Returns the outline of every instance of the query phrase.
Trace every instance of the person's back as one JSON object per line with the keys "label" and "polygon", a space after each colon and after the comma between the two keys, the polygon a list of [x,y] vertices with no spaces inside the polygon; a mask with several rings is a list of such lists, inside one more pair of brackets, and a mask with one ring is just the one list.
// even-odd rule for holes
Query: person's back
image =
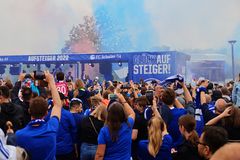
{"label": "person's back", "polygon": [[132,133],[132,128],[134,123],[135,115],[134,111],[132,109],[126,101],[123,95],[116,93],[120,102],[114,102],[108,106],[108,112],[106,121],[106,125],[101,129],[98,138],[98,147],[96,152],[95,159],[103,159],[108,160],[106,159],[113,160],[111,159],[118,160],[129,160],[131,156],[131,147],[132,139],[131,141]]}
{"label": "person's back", "polygon": [[98,139],[99,144],[105,143],[107,145],[104,157],[105,160],[110,159],[108,160],[117,159],[122,159],[124,160],[129,158],[127,157],[131,157],[130,151],[131,149],[131,139],[132,129],[134,121],[132,118],[128,118],[128,123],[130,124],[124,123],[123,124],[122,122],[121,127],[118,133],[118,138],[116,142],[112,142],[110,133],[109,132],[109,128],[106,126],[103,127],[100,132]]}
{"label": "person's back", "polygon": [[21,107],[11,102],[10,103],[9,96],[9,88],[6,86],[0,86],[0,129],[1,127],[3,131],[6,132],[6,122],[8,121],[12,122],[14,131],[22,128],[23,126],[23,111]]}
{"label": "person's back", "polygon": [[172,139],[170,135],[168,134],[164,136],[163,135],[163,139],[162,144],[158,153],[155,158],[154,156],[153,158],[153,156],[149,154],[148,149],[148,145],[149,141],[147,140],[141,140],[138,145],[138,155],[139,155],[138,159],[143,160],[169,160],[173,159],[171,157],[171,153]]}
{"label": "person's back", "polygon": [[70,112],[64,109],[62,109],[61,115],[61,119],[58,132],[57,135],[57,147],[56,154],[59,155],[71,153],[73,150],[74,144],[76,140],[76,136],[77,130],[76,124],[73,116]]}
{"label": "person's back", "polygon": [[[38,119],[32,121],[23,129],[16,132],[17,142],[18,145],[26,149],[26,150],[29,154],[30,158],[35,160],[40,159],[38,160],[47,159],[53,159],[54,156],[55,158],[56,146],[56,136],[58,129],[59,123],[59,119],[56,117],[52,117],[48,122],[42,121],[44,120],[41,121]],[[27,141],[28,143],[25,142]]]}

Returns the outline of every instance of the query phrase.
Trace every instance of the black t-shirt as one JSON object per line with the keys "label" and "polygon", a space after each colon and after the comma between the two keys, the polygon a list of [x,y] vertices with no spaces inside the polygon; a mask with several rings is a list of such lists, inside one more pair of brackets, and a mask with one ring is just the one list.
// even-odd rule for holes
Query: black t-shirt
{"label": "black t-shirt", "polygon": [[[99,133],[101,128],[103,127],[104,123],[105,122],[101,121],[94,117],[90,115],[88,118],[88,116],[83,118],[82,120],[80,129],[81,133],[80,132],[81,141],[85,143],[96,144],[97,146],[98,142],[97,141],[98,135],[95,131],[94,128],[95,126],[96,131]],[[89,118],[91,118],[92,122],[93,122],[94,127],[92,126],[91,122]]]}
{"label": "black t-shirt", "polygon": [[198,151],[197,146],[195,146],[190,142],[186,140],[184,140],[184,141],[181,145],[177,147],[177,152],[173,154],[172,155],[173,160],[199,160],[201,159],[199,155],[198,156]]}
{"label": "black t-shirt", "polygon": [[133,128],[133,129],[137,129],[138,131],[138,133],[136,141],[145,140],[149,139],[148,138],[148,130],[147,128],[148,122],[149,121],[144,118],[144,113],[141,113],[137,111],[135,111],[136,115],[135,122]]}

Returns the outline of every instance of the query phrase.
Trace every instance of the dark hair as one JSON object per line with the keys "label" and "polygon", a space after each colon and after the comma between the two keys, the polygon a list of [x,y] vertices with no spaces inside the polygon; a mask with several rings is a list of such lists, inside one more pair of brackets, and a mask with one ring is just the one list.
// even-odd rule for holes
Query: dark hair
{"label": "dark hair", "polygon": [[170,105],[174,104],[175,99],[176,97],[175,93],[173,89],[168,88],[164,90],[162,94],[162,99],[163,103],[167,104],[165,105]]}
{"label": "dark hair", "polygon": [[220,127],[212,126],[206,126],[204,129],[202,134],[204,134],[203,138],[203,142],[208,146],[209,146],[209,148],[212,154],[225,144],[228,142],[228,135],[226,130]]}
{"label": "dark hair", "polygon": [[24,101],[29,101],[32,97],[32,92],[31,88],[24,86],[22,88],[22,97]]}
{"label": "dark hair", "polygon": [[126,118],[124,110],[122,104],[118,102],[113,102],[108,108],[108,113],[107,117],[106,124],[109,128],[111,139],[113,142],[117,141],[118,137],[118,133],[122,123],[125,122],[127,123],[127,118]]}
{"label": "dark hair", "polygon": [[30,113],[32,117],[38,119],[38,118],[42,118],[46,113],[48,109],[48,104],[46,100],[42,97],[37,97],[33,98],[30,102],[30,108],[29,106]]}
{"label": "dark hair", "polygon": [[146,87],[142,87],[141,90],[141,94],[144,95],[146,94],[147,88]]}
{"label": "dark hair", "polygon": [[189,133],[193,132],[192,133],[188,140],[189,141],[194,145],[196,146],[199,138],[197,132],[195,131],[196,127],[196,121],[194,117],[195,116],[189,115],[184,115],[180,117],[178,121],[179,125],[179,126],[183,126],[188,133]]}
{"label": "dark hair", "polygon": [[57,80],[60,81],[64,80],[64,73],[60,71],[60,73],[59,71],[56,75]]}
{"label": "dark hair", "polygon": [[74,107],[76,105],[80,105],[82,103],[80,101],[74,100],[70,102],[70,108]]}
{"label": "dark hair", "polygon": [[227,95],[230,96],[231,94],[229,90],[228,91],[227,87],[223,87],[222,86],[221,91],[223,95]]}
{"label": "dark hair", "polygon": [[9,90],[13,89],[13,85],[10,79],[6,79],[5,81],[6,83],[5,84],[9,89]]}
{"label": "dark hair", "polygon": [[148,100],[147,100],[146,96],[142,96],[138,98],[134,101],[142,108],[146,107],[147,103]]}
{"label": "dark hair", "polygon": [[211,97],[212,99],[212,101],[216,101],[221,98],[222,98],[222,92],[219,90],[214,90]]}
{"label": "dark hair", "polygon": [[0,96],[4,97],[5,98],[9,98],[10,94],[9,92],[9,88],[6,86],[0,86]]}
{"label": "dark hair", "polygon": [[221,121],[223,127],[230,127],[239,128],[240,126],[240,109],[236,107],[232,106],[231,107],[230,116],[226,117],[224,117]]}

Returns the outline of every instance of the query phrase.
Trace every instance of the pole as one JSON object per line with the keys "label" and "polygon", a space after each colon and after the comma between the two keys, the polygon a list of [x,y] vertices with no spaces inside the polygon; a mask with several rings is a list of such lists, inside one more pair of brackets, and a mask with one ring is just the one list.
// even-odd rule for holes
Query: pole
{"label": "pole", "polygon": [[234,45],[236,42],[236,40],[232,40],[228,42],[231,44],[232,59],[232,77],[234,81],[235,78],[235,69],[234,56]]}

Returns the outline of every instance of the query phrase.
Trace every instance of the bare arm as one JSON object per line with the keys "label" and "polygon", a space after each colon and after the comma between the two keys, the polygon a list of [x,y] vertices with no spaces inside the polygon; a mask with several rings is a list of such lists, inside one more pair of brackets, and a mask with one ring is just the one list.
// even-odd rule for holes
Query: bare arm
{"label": "bare arm", "polygon": [[46,71],[44,72],[45,74],[46,80],[48,83],[49,87],[51,91],[52,96],[54,105],[51,113],[51,117],[53,116],[57,116],[59,119],[60,121],[61,116],[61,112],[62,106],[59,94],[56,87],[53,75],[48,72],[50,71]]}
{"label": "bare arm", "polygon": [[231,111],[231,107],[229,107],[225,109],[223,113],[222,113],[216,117],[210,120],[205,124],[207,125],[214,125],[219,122],[222,118],[227,117],[231,115],[229,112]]}
{"label": "bare arm", "polygon": [[205,102],[206,104],[206,99],[205,92],[202,91],[200,94],[200,100],[202,106]]}
{"label": "bare arm", "polygon": [[132,140],[136,140],[137,138],[138,133],[138,129],[133,129],[132,132]]}
{"label": "bare arm", "polygon": [[103,160],[106,148],[106,144],[99,144],[97,148],[96,155],[95,156],[95,160]]}
{"label": "bare arm", "polygon": [[130,84],[133,91],[134,97],[134,98],[138,98],[137,92],[135,91],[135,87],[133,81],[131,79]]}
{"label": "bare arm", "polygon": [[153,102],[152,109],[154,116],[158,117],[162,117],[161,116],[158,110],[157,111],[157,106],[156,99],[154,96]]}
{"label": "bare arm", "polygon": [[184,95],[186,102],[186,103],[191,102],[193,101],[192,97],[184,82],[183,81],[182,86],[184,91]]}
{"label": "bare arm", "polygon": [[174,102],[174,103],[177,108],[184,108],[184,107],[177,99],[177,97]]}
{"label": "bare arm", "polygon": [[120,102],[123,104],[123,108],[125,113],[127,117],[129,117],[133,118],[134,121],[135,119],[135,113],[128,103],[126,101],[122,94],[116,93],[118,97]]}

